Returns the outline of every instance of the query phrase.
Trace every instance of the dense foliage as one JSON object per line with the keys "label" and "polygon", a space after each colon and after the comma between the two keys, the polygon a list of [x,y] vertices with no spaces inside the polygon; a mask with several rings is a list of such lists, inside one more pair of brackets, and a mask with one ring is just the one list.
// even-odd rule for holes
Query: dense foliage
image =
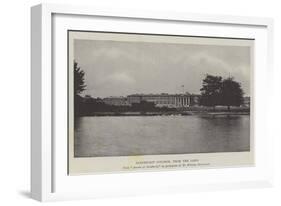
{"label": "dense foliage", "polygon": [[200,89],[201,93],[200,104],[204,106],[210,106],[214,107],[218,105],[227,106],[229,110],[231,106],[240,106],[243,102],[243,91],[241,87],[240,83],[236,82],[233,77],[231,77],[224,79],[220,76],[206,75],[205,79],[203,79],[202,88]]}

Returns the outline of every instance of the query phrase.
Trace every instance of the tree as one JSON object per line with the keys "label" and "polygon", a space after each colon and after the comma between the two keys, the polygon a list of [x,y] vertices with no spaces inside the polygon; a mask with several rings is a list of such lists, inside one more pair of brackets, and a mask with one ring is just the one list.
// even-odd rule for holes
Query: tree
{"label": "tree", "polygon": [[241,88],[241,87],[240,83],[236,82],[233,77],[229,77],[231,78],[224,79],[222,82],[221,95],[221,105],[227,106],[228,108],[228,110],[230,110],[230,106],[240,106],[243,102],[243,91]]}
{"label": "tree", "polygon": [[221,96],[222,81],[222,77],[218,76],[215,76],[207,74],[204,80],[203,81],[202,88],[200,89],[201,93],[200,104],[206,106],[211,106],[215,108],[215,106],[220,104]]}
{"label": "tree", "polygon": [[80,95],[85,89],[86,88],[84,76],[85,74],[83,70],[82,71],[80,67],[78,67],[78,63],[74,61],[74,112],[77,117],[83,113],[83,99]]}
{"label": "tree", "polygon": [[74,63],[74,94],[75,96],[81,94],[85,89],[86,88],[84,76],[85,74],[83,70],[82,71],[80,67],[78,67],[78,64],[75,60]]}

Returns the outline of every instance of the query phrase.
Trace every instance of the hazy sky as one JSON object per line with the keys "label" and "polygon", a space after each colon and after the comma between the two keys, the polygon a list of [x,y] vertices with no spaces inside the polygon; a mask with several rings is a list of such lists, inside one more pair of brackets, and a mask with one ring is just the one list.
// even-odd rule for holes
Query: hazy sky
{"label": "hazy sky", "polygon": [[76,40],[74,42],[74,57],[81,69],[85,71],[85,79],[87,87],[84,94],[88,94],[94,97],[119,96],[124,96],[136,93],[181,93],[183,90],[181,85],[184,85],[185,92],[195,93],[199,94],[203,79],[206,74],[219,75],[223,77],[227,77],[231,76],[241,83],[242,88],[247,96],[250,94],[250,48],[239,46],[224,46],[202,45],[183,44],[161,43],[135,42],[108,41],[98,40]]}

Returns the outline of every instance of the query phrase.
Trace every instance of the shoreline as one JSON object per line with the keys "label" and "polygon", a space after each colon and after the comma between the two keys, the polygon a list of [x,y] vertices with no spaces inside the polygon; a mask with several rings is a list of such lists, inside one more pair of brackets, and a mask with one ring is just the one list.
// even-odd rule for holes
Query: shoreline
{"label": "shoreline", "polygon": [[77,117],[93,116],[97,116],[95,117],[102,116],[198,116],[207,117],[226,116],[246,115],[250,115],[250,111],[232,111],[228,112],[224,111],[212,111],[208,112],[204,111],[179,111],[175,112],[97,112],[87,115],[82,115]]}

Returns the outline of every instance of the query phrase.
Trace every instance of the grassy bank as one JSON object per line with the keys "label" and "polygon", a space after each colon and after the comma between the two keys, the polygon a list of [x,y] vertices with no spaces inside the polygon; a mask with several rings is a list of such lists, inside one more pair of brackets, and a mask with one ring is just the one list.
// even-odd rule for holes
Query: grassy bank
{"label": "grassy bank", "polygon": [[148,112],[150,111],[144,112],[137,111],[123,112],[93,112],[87,115],[82,115],[85,116],[161,116],[178,115],[187,116],[191,115],[208,116],[223,116],[232,115],[230,116],[237,115],[249,115],[250,113],[250,109],[248,108],[234,108],[230,110],[228,110],[224,108],[204,108],[198,109],[200,108],[193,109],[195,108],[191,108],[185,109],[187,108],[183,109],[179,109],[175,111],[156,111]]}

